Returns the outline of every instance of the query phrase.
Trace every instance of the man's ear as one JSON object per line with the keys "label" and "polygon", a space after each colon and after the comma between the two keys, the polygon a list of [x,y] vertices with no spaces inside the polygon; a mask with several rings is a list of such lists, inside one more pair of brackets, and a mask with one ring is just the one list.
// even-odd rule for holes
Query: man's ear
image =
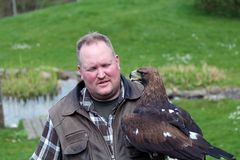
{"label": "man's ear", "polygon": [[79,63],[77,66],[77,70],[79,74],[81,79],[82,79],[81,69]]}
{"label": "man's ear", "polygon": [[116,61],[118,63],[119,71],[120,69],[120,59],[118,55],[115,55]]}
{"label": "man's ear", "polygon": [[80,73],[80,65],[78,63],[77,68],[77,69]]}

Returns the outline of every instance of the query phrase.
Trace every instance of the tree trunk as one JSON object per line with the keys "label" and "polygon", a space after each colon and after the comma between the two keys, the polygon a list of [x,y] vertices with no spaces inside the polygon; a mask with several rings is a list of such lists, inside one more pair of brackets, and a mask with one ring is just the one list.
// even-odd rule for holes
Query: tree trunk
{"label": "tree trunk", "polygon": [[0,82],[0,128],[3,128],[4,126],[4,114],[3,109],[2,100],[1,95],[2,97],[1,90],[1,79]]}
{"label": "tree trunk", "polygon": [[0,105],[0,128],[3,128],[4,126],[4,120],[3,107],[1,102]]}
{"label": "tree trunk", "polygon": [[12,2],[12,4],[13,16],[17,15],[17,9],[16,0],[11,0]]}

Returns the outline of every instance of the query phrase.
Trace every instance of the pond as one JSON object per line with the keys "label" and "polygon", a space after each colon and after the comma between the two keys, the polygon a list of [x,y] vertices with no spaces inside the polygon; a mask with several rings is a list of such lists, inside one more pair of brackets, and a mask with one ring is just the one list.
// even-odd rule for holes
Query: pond
{"label": "pond", "polygon": [[63,97],[71,90],[76,86],[77,82],[77,80],[73,79],[69,79],[67,80],[60,80],[60,89],[58,93],[56,95],[52,96],[48,95],[49,96],[43,96],[26,100],[8,97],[2,97],[2,101],[4,114],[4,123],[5,127],[17,127],[20,120],[23,119],[28,119],[40,116],[47,116],[49,108],[51,107],[59,100]]}

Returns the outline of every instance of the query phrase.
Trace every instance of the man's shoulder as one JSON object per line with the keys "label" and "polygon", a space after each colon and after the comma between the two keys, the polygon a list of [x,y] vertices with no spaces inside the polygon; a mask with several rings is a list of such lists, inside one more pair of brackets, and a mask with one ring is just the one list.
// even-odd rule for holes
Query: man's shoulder
{"label": "man's shoulder", "polygon": [[144,86],[140,83],[135,81],[131,81],[131,80],[125,78],[125,77],[123,78],[122,78],[124,85],[126,93],[126,96],[127,94],[128,98],[133,99],[139,98],[142,94],[144,89]]}
{"label": "man's shoulder", "polygon": [[56,112],[62,111],[62,109],[63,109],[65,105],[64,104],[66,103],[66,99],[68,99],[68,95],[67,95],[63,97],[52,106],[49,110],[49,112],[50,114]]}
{"label": "man's shoulder", "polygon": [[79,84],[65,96],[62,98],[55,104],[49,109],[49,114],[51,118],[51,119],[55,117],[63,117],[64,115],[68,115],[73,113],[79,106],[79,100],[80,94],[81,84]]}
{"label": "man's shoulder", "polygon": [[129,81],[133,84],[134,88],[135,89],[136,89],[141,92],[144,90],[144,86],[139,82],[135,81]]}

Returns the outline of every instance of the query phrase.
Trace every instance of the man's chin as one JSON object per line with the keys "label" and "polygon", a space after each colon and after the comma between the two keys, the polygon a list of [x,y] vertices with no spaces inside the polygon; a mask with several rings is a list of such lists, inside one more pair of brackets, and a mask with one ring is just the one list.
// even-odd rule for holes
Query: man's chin
{"label": "man's chin", "polygon": [[111,92],[101,92],[97,95],[99,95],[99,97],[110,97],[111,96]]}
{"label": "man's chin", "polygon": [[98,95],[97,94],[99,100],[104,100],[102,101],[107,100],[111,100],[115,98],[115,97],[112,92],[107,91],[109,92],[104,91],[106,92],[99,92]]}

